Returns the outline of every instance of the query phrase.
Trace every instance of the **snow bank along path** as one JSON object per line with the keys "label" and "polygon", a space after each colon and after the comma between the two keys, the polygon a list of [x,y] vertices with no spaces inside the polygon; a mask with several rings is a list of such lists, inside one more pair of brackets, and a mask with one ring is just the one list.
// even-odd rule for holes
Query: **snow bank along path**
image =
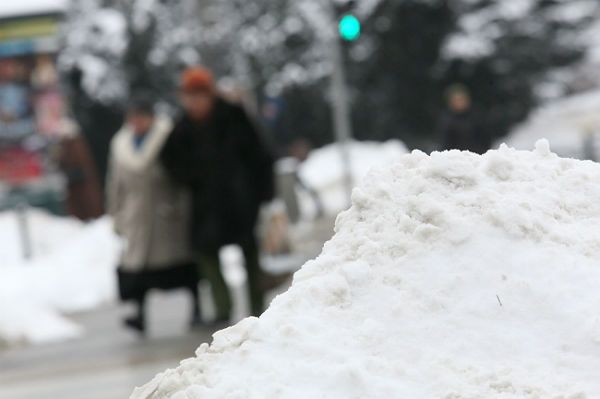
{"label": "snow bank along path", "polygon": [[183,361],[177,369],[166,371],[132,394],[132,398],[212,399],[317,398],[441,398],[445,399],[514,398],[596,399],[600,396],[600,164],[560,158],[550,152],[547,141],[539,141],[534,151],[517,151],[504,146],[483,156],[455,151],[427,155],[417,151],[400,159],[393,167],[373,171],[353,194],[353,207],[338,217],[335,236],[325,247],[322,254],[299,270],[289,291],[278,297],[260,319],[250,318],[229,329],[216,333],[212,345],[204,344],[197,350],[197,357]]}
{"label": "snow bank along path", "polygon": [[104,302],[112,300],[115,296],[114,268],[117,263],[120,245],[112,230],[112,222],[106,218],[87,224],[69,218],[55,217],[34,209],[29,209],[28,217],[34,256],[30,261],[23,261],[16,217],[13,212],[0,213],[0,324],[0,345],[39,344],[63,340],[80,336],[83,329],[62,314],[91,309]]}

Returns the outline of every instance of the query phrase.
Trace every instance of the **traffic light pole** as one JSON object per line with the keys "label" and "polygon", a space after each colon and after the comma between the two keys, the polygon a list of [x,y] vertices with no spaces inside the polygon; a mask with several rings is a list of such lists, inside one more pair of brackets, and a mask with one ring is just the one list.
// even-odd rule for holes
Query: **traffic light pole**
{"label": "traffic light pole", "polygon": [[331,77],[331,96],[333,115],[333,125],[336,140],[340,149],[340,153],[342,164],[342,168],[344,175],[344,185],[346,197],[349,205],[351,204],[351,196],[354,182],[351,167],[350,142],[352,135],[352,131],[350,109],[348,98],[348,91],[344,58],[342,44],[338,35],[333,35],[331,49],[333,69]]}

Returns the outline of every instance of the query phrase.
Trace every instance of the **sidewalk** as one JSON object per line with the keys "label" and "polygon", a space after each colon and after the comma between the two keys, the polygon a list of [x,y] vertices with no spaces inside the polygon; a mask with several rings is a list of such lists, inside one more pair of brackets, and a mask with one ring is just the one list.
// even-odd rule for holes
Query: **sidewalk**
{"label": "sidewalk", "polygon": [[171,295],[156,295],[151,299],[150,324],[150,337],[142,340],[120,327],[120,320],[126,309],[116,306],[109,306],[90,313],[77,315],[73,318],[87,329],[86,335],[80,339],[58,344],[10,349],[0,353],[0,398],[13,399],[126,399],[136,385],[141,385],[166,368],[177,366],[180,360],[193,356],[196,348],[203,342],[210,342],[212,331],[202,330],[187,332],[187,310],[190,304],[184,294],[175,293]]}

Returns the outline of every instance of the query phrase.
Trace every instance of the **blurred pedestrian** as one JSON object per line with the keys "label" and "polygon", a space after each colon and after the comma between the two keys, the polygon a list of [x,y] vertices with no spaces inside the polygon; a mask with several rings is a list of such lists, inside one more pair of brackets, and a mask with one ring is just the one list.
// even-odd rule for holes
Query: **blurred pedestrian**
{"label": "blurred pedestrian", "polygon": [[65,177],[67,186],[66,199],[67,213],[82,220],[88,220],[100,217],[103,213],[103,203],[100,183],[88,144],[85,138],[80,132],[78,126],[71,120],[64,118],[60,123],[57,134],[59,138],[58,155],[58,164]]}
{"label": "blurred pedestrian", "polygon": [[217,94],[212,73],[201,67],[188,68],[182,75],[180,91],[184,112],[177,122],[162,152],[162,160],[172,178],[190,188],[192,193],[192,244],[198,253],[197,257],[202,273],[210,282],[217,313],[215,322],[229,322],[232,308],[232,299],[220,268],[219,249],[227,244],[238,244],[243,251],[247,273],[252,314],[259,315],[264,309],[264,293],[270,284],[266,274],[261,271],[259,264],[259,253],[255,230],[261,203],[271,200],[274,192],[273,158],[243,108],[225,100]]}
{"label": "blurred pedestrian", "polygon": [[447,110],[442,116],[440,123],[439,130],[442,142],[442,148],[446,150],[456,149],[478,153],[484,153],[491,147],[491,140],[484,127],[481,122],[479,113],[474,109],[469,91],[465,86],[457,84],[449,87],[446,92]]}
{"label": "blurred pedestrian", "polygon": [[187,288],[193,297],[192,324],[200,323],[197,270],[193,262],[188,238],[189,226],[189,195],[186,190],[172,181],[166,173],[159,159],[159,155],[172,129],[172,122],[165,117],[155,115],[154,104],[145,96],[139,96],[132,100],[128,108],[126,124],[112,140],[111,146],[109,178],[107,184],[109,213],[113,218],[116,232],[124,239],[124,248],[118,274],[119,289],[121,300],[133,300],[137,306],[137,313],[124,321],[127,326],[141,332],[145,331],[145,304],[147,293],[152,288],[164,289]]}

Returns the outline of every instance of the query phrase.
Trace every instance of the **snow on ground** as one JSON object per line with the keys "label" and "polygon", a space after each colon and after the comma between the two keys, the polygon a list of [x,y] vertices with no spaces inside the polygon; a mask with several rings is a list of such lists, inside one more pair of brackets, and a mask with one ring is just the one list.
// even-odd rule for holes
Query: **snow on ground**
{"label": "snow on ground", "polygon": [[[84,333],[80,327],[69,320],[65,313],[92,310],[102,304],[116,300],[116,276],[115,269],[119,262],[120,246],[119,240],[113,233],[111,220],[107,217],[87,225],[72,218],[57,217],[35,209],[28,209],[26,214],[32,245],[33,259],[25,262],[17,215],[14,211],[0,213],[0,266],[0,345],[39,344],[76,338]],[[221,260],[226,281],[235,291],[246,285],[246,276],[241,249],[236,246],[227,246],[221,252]],[[245,303],[236,303],[236,318],[243,318],[248,310]]]}
{"label": "snow on ground", "polygon": [[75,337],[82,332],[79,327],[64,317],[61,313],[90,309],[103,302],[113,299],[115,295],[114,271],[119,251],[119,244],[112,232],[112,223],[107,219],[102,219],[87,225],[71,219],[51,216],[31,208],[26,212],[33,245],[33,257],[31,261],[23,260],[21,243],[16,215],[12,212],[0,213],[0,239],[3,244],[0,250],[0,343],[10,344],[27,343],[43,343]]}
{"label": "snow on ground", "polygon": [[584,158],[595,155],[597,149],[588,147],[595,145],[600,129],[600,91],[593,91],[550,103],[533,112],[528,120],[518,127],[514,131],[501,141],[505,142],[510,146],[519,149],[531,148],[536,141],[546,137],[552,142],[553,150],[560,155],[567,157]]}
{"label": "snow on ground", "polygon": [[[25,218],[28,229],[32,247],[32,251],[36,258],[44,257],[50,254],[65,241],[72,239],[80,233],[81,227],[81,223],[75,219],[65,218],[60,218],[32,208],[25,211]],[[19,263],[23,261],[23,247],[20,234],[19,223],[19,219],[16,212],[4,212],[0,214],[0,242],[7,244],[0,247],[0,269]]]}
{"label": "snow on ground", "polygon": [[600,291],[597,286],[600,279],[600,164],[561,158],[550,152],[547,141],[540,141],[534,151],[516,151],[505,146],[482,156],[459,151],[427,154],[415,151],[392,166],[373,170],[353,194],[353,207],[338,217],[335,236],[325,247],[322,254],[299,270],[289,291],[277,298],[261,318],[248,318],[233,327],[215,334],[212,345],[202,344],[193,359],[184,360],[177,369],[164,372],[132,394],[132,399],[294,398],[442,398],[447,399],[600,398]]}
{"label": "snow on ground", "polygon": [[[305,162],[300,167],[299,174],[302,180],[309,186],[318,192],[323,203],[326,213],[334,215],[348,207],[348,201],[345,186],[345,172],[343,168],[339,145],[332,144],[313,151]],[[398,140],[391,140],[385,143],[373,142],[362,142],[354,141],[349,144],[350,152],[350,159],[353,179],[355,184],[361,181],[371,168],[389,164],[399,159],[400,156],[408,152],[406,146]],[[303,213],[310,213],[311,200],[302,201]]]}

